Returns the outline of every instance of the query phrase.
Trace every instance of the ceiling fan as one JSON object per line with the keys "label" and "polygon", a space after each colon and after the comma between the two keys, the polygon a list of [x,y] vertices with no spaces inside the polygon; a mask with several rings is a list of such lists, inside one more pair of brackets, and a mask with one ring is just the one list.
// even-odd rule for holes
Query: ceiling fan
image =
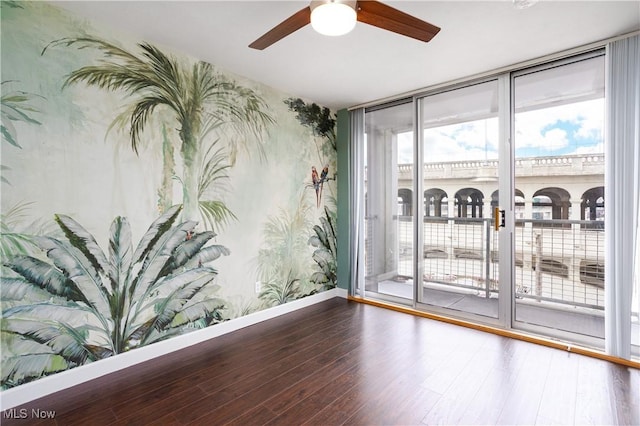
{"label": "ceiling fan", "polygon": [[[249,45],[250,48],[262,50],[310,23],[320,33],[330,35],[341,35],[347,33],[355,26],[356,20],[373,26],[387,30],[425,42],[429,41],[439,32],[440,28],[422,20],[375,0],[312,0],[310,5],[299,11],[279,24]],[[329,27],[322,27],[323,23]],[[338,15],[332,15],[334,11]]]}

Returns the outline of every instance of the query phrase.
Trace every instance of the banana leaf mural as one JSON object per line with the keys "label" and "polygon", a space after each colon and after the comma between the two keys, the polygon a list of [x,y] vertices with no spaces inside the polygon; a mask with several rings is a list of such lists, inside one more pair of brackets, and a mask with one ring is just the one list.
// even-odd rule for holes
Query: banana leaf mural
{"label": "banana leaf mural", "polygon": [[335,232],[336,228],[336,221],[333,213],[325,206],[324,212],[325,216],[320,218],[321,226],[316,225],[312,228],[315,234],[310,237],[309,244],[317,248],[313,253],[313,259],[316,263],[319,270],[313,273],[311,277],[311,281],[317,284],[321,284],[326,289],[336,288],[337,282],[337,240]]}
{"label": "banana leaf mural", "polygon": [[16,274],[2,278],[2,301],[23,301],[26,294],[35,302],[11,307],[2,312],[2,333],[19,337],[10,350],[17,354],[5,360],[2,371],[2,388],[10,387],[61,370],[91,362],[181,334],[192,328],[204,327],[221,320],[221,311],[226,304],[220,299],[211,295],[218,289],[212,284],[217,271],[206,264],[230,252],[222,245],[205,245],[216,235],[211,231],[195,233],[196,221],[177,222],[181,206],[174,206],[151,225],[134,250],[128,220],[118,216],[111,225],[108,255],[103,252],[92,235],[70,217],[57,214],[55,219],[66,238],[35,237],[36,244],[45,252],[50,262],[26,255],[17,255],[3,263]]}
{"label": "banana leaf mural", "polygon": [[[1,389],[5,389],[237,317],[335,287],[335,229],[336,153],[335,114],[330,110],[153,43],[128,38],[47,2],[15,2],[1,1],[2,69],[2,194],[0,209],[0,297]],[[309,180],[313,165],[317,168],[318,193]],[[218,245],[216,233],[225,245]]]}

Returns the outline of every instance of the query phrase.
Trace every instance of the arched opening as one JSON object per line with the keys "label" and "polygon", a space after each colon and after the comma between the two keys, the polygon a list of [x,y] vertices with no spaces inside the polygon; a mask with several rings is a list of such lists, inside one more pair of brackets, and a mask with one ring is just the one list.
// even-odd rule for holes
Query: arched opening
{"label": "arched opening", "polygon": [[554,187],[548,187],[536,191],[533,196],[532,219],[537,220],[568,220],[570,216],[570,195],[565,189]]}
{"label": "arched opening", "polygon": [[447,194],[444,190],[437,188],[431,188],[424,191],[424,215],[427,217],[444,217],[448,216],[448,204],[447,206],[448,199]]}
{"label": "arched opening", "polygon": [[582,194],[581,211],[581,220],[600,221],[604,221],[605,214],[604,207],[604,186],[590,188]]}
{"label": "arched opening", "polygon": [[461,217],[482,218],[483,202],[484,196],[482,192],[475,188],[464,188],[455,193],[455,199],[456,217]]}
{"label": "arched opening", "polygon": [[398,216],[412,216],[412,191],[409,189],[403,188],[398,190]]}

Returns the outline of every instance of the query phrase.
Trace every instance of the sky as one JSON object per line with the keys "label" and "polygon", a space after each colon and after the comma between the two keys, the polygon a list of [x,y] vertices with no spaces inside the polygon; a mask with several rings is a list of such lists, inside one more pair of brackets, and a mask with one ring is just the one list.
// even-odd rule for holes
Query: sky
{"label": "sky", "polygon": [[[586,154],[604,152],[603,134],[605,110],[603,98],[517,113],[515,117],[515,144],[516,158]],[[480,160],[498,159],[498,121],[495,117],[487,119],[449,125],[425,130],[424,137],[424,152],[425,162],[434,162]],[[398,135],[398,163],[404,164],[413,162],[413,138],[412,131]]]}

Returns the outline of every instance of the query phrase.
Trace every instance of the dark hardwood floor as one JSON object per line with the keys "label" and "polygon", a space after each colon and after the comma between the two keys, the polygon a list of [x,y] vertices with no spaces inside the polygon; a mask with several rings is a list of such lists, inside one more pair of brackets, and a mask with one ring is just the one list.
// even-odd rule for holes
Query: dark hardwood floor
{"label": "dark hardwood floor", "polygon": [[[26,409],[27,420],[7,419],[6,411],[2,413],[2,424],[115,425],[223,425],[310,425],[517,424],[591,424],[640,425],[640,371],[604,361],[380,308],[336,298],[220,337],[37,400],[17,409]],[[32,409],[55,412],[55,419],[43,421],[31,417]]]}

